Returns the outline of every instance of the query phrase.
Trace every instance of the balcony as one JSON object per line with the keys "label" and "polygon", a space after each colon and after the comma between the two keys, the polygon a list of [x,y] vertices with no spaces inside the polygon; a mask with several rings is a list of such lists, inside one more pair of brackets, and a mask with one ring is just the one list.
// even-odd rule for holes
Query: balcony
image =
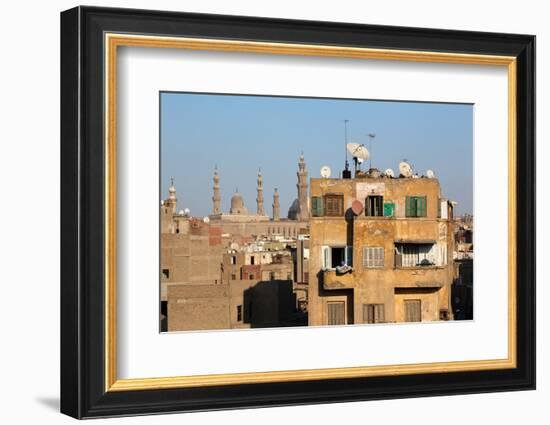
{"label": "balcony", "polygon": [[323,273],[323,288],[326,290],[351,289],[355,287],[354,278],[353,272],[349,272],[344,274],[339,274],[334,270],[324,270]]}

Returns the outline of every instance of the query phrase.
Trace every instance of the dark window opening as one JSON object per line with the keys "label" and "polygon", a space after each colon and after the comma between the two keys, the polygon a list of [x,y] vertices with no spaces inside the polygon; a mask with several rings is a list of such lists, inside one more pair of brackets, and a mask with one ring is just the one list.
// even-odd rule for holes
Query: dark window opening
{"label": "dark window opening", "polygon": [[367,197],[365,201],[365,216],[383,216],[383,196],[376,195],[372,195]]}
{"label": "dark window opening", "polygon": [[255,263],[255,256],[251,256],[250,263],[252,265],[256,264]]}
{"label": "dark window opening", "polygon": [[242,321],[242,305],[238,305],[237,308],[237,321],[240,322]]}
{"label": "dark window opening", "polygon": [[169,279],[170,275],[170,273],[169,269],[162,269],[162,273],[165,279]]}

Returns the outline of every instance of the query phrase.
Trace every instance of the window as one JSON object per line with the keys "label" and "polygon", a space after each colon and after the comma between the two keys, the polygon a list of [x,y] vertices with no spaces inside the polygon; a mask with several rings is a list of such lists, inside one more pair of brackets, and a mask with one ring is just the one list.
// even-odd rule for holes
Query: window
{"label": "window", "polygon": [[340,194],[330,194],[324,196],[324,212],[325,216],[338,217],[343,216],[343,203],[344,197]]}
{"label": "window", "polygon": [[236,258],[235,256],[231,256],[230,263],[230,264],[234,264],[232,265],[236,264]]}
{"label": "window", "polygon": [[169,269],[162,269],[162,272],[163,276],[165,279],[169,279],[170,275],[170,273]]}
{"label": "window", "polygon": [[363,322],[371,324],[376,323],[383,323],[385,320],[385,313],[384,304],[363,304]]}
{"label": "window", "polygon": [[237,308],[237,321],[240,322],[242,321],[242,305],[238,305]]}
{"label": "window", "polygon": [[270,272],[270,280],[275,280],[275,272],[271,271],[273,272]]}
{"label": "window", "polygon": [[417,299],[412,300],[404,300],[405,310],[405,322],[421,322],[421,300]]}
{"label": "window", "polygon": [[249,280],[254,280],[254,275],[255,274],[251,273],[249,275]]}
{"label": "window", "polygon": [[337,302],[327,302],[327,321],[328,325],[342,325],[346,324],[345,321],[345,301]]}
{"label": "window", "polygon": [[384,268],[384,247],[363,247],[363,268]]}
{"label": "window", "polygon": [[323,215],[323,201],[321,197],[320,197],[315,196],[311,198],[311,204],[312,216],[315,217],[322,217]]}
{"label": "window", "polygon": [[232,273],[234,274],[231,274],[231,278],[232,280],[236,280],[236,274]]}
{"label": "window", "polygon": [[428,266],[439,265],[435,257],[434,244],[412,243],[399,243],[395,245],[396,252],[395,259],[395,267],[411,267]]}
{"label": "window", "polygon": [[337,247],[323,246],[322,249],[322,253],[323,269],[333,269],[340,266],[344,263],[350,266],[353,266],[353,246],[341,246]]}
{"label": "window", "polygon": [[255,256],[252,255],[250,258],[250,264],[253,265],[255,264]]}
{"label": "window", "polygon": [[406,217],[426,217],[427,203],[426,196],[406,196]]}
{"label": "window", "polygon": [[365,201],[365,216],[383,216],[383,196],[376,195],[372,195],[367,197]]}

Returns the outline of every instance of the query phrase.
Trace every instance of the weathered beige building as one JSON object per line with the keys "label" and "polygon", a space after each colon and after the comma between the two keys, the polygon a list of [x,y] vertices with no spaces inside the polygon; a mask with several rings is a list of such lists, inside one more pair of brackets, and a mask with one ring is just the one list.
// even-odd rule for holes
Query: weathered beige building
{"label": "weathered beige building", "polygon": [[[417,178],[364,177],[352,179],[311,178],[311,208],[309,254],[309,298],[308,303],[309,325],[330,325],[393,322],[447,320],[452,319],[450,296],[453,277],[453,249],[452,204],[443,198],[438,180],[434,178]],[[336,269],[345,270],[351,267],[350,271],[340,274]]]}

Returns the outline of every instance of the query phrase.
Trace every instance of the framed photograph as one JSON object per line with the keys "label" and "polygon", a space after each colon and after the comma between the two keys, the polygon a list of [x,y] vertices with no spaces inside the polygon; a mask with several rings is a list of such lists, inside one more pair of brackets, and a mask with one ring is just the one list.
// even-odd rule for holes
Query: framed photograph
{"label": "framed photograph", "polygon": [[535,36],[89,7],[78,7],[61,13],[61,189],[62,195],[61,366],[61,412],[82,418],[535,389]]}

